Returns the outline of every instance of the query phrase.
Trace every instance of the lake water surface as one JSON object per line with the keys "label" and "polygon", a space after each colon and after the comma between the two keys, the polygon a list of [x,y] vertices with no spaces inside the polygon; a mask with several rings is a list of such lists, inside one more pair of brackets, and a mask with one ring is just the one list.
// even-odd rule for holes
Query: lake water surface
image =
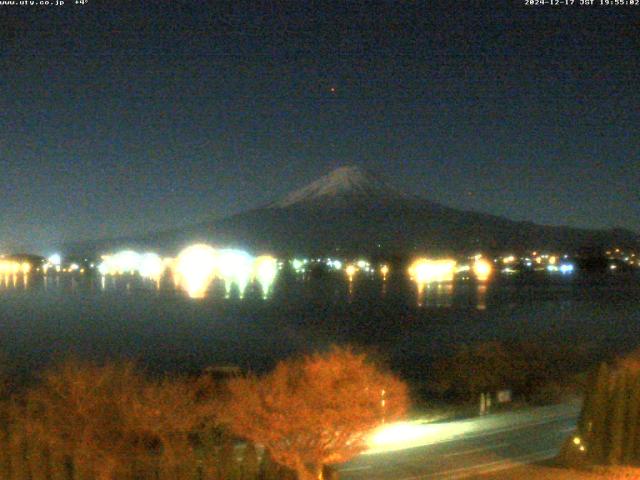
{"label": "lake water surface", "polygon": [[248,291],[243,300],[233,296],[227,300],[216,288],[206,299],[194,300],[165,284],[159,289],[136,278],[112,280],[103,286],[98,278],[33,279],[26,287],[21,282],[0,285],[0,350],[19,371],[32,371],[56,357],[71,353],[90,358],[134,358],[153,371],[193,371],[208,365],[233,364],[259,372],[271,368],[278,359],[335,343],[372,347],[383,353],[394,368],[407,377],[420,377],[433,359],[449,352],[458,344],[494,340],[527,340],[560,344],[589,346],[597,356],[628,350],[640,345],[640,276],[630,273],[623,275],[555,277],[529,275],[498,278],[485,285],[468,282],[428,287],[419,297],[414,285],[402,277],[391,277],[386,283],[377,278],[357,278],[351,285],[341,276],[281,279],[276,283],[273,294],[265,300],[258,291]]}

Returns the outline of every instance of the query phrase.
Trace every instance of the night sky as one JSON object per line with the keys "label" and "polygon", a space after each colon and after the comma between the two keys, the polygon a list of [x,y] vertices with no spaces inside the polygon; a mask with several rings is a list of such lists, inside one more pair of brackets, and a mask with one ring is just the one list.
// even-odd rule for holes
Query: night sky
{"label": "night sky", "polygon": [[403,2],[202,2],[92,1],[86,6],[44,7],[0,7],[0,251],[17,248],[47,251],[63,241],[130,235],[185,225],[263,205],[343,165],[359,165],[384,176],[397,187],[447,205],[541,223],[603,228],[618,226],[640,231],[640,7],[524,7],[524,1]]}

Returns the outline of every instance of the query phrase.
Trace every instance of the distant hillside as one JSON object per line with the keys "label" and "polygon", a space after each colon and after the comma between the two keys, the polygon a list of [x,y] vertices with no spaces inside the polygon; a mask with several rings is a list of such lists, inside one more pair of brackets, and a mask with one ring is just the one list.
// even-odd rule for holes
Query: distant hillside
{"label": "distant hillside", "polygon": [[437,251],[468,252],[477,250],[518,251],[532,248],[574,251],[581,249],[603,249],[616,245],[626,248],[640,249],[640,235],[627,230],[591,230],[552,226],[543,226],[528,222],[518,222],[489,214],[453,209],[416,196],[407,195],[371,174],[356,167],[342,167],[269,205],[216,221],[199,224],[188,228],[149,235],[134,239],[119,239],[66,246],[68,251],[96,251],[124,246],[161,249],[171,252],[193,241],[205,241],[213,244],[238,246],[254,250],[287,253],[309,254],[335,252],[352,253],[390,252],[403,254],[418,251]]}

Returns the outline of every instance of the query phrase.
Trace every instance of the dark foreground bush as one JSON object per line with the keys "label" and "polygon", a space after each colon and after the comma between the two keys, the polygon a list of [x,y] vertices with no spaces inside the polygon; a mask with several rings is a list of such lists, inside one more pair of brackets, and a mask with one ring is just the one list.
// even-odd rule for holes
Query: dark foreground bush
{"label": "dark foreground bush", "polygon": [[513,395],[533,403],[554,403],[561,399],[575,383],[576,374],[585,370],[589,356],[586,348],[547,345],[531,342],[495,342],[458,346],[454,353],[435,362],[428,387],[431,395],[444,400],[460,402],[477,401],[481,393],[494,392],[504,389],[512,390]]}

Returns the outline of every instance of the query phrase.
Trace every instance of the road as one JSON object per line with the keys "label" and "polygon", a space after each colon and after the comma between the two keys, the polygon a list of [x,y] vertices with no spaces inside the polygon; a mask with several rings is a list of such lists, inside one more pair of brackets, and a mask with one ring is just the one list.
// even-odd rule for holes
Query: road
{"label": "road", "polygon": [[391,426],[372,439],[370,451],[341,466],[340,478],[344,480],[411,480],[479,478],[483,475],[550,458],[558,453],[561,443],[574,430],[580,406],[578,402],[559,405],[527,409],[521,411],[490,415],[467,420],[436,424],[407,423]]}

